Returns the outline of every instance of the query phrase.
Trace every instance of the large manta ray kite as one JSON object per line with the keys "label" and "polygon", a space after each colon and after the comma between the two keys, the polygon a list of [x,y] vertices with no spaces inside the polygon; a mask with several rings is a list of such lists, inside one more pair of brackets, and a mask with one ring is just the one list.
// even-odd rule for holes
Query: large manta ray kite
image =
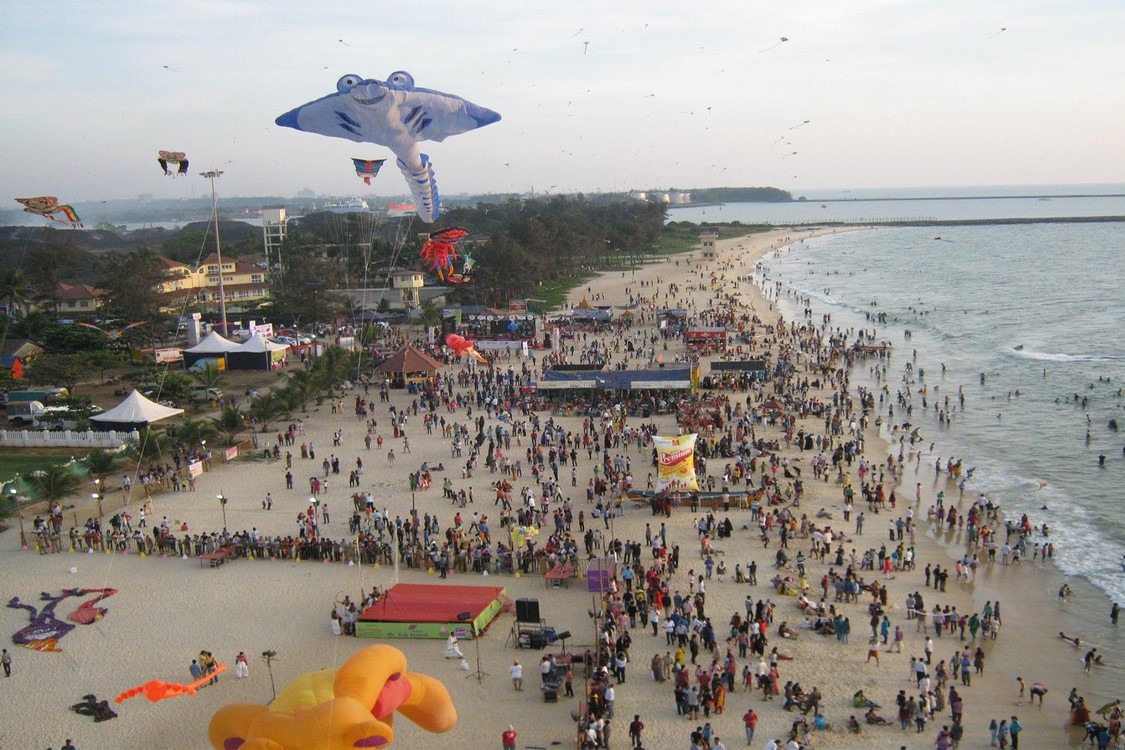
{"label": "large manta ray kite", "polygon": [[391,74],[386,82],[348,74],[339,79],[336,92],[298,107],[278,117],[275,124],[297,130],[366,143],[374,143],[391,149],[415,199],[417,214],[423,221],[432,222],[440,215],[440,201],[429,157],[419,151],[418,143],[425,140],[437,141],[494,123],[501,119],[499,114],[451,94],[415,87],[413,78],[408,72],[399,71]]}

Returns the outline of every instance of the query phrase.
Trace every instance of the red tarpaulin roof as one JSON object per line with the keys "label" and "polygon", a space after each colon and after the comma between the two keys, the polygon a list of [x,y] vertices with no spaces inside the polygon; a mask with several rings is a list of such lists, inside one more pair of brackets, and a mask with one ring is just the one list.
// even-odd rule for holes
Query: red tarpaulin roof
{"label": "red tarpaulin roof", "polygon": [[375,605],[365,608],[359,617],[360,621],[393,622],[456,622],[460,613],[469,612],[474,620],[505,591],[501,586],[476,586],[405,584],[400,583],[392,587]]}

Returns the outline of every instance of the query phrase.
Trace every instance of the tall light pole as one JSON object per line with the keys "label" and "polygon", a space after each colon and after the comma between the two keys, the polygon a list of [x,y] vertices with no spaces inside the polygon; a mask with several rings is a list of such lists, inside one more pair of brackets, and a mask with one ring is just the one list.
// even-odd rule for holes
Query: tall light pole
{"label": "tall light pole", "polygon": [[226,531],[227,527],[227,523],[226,508],[228,500],[222,493],[216,496],[219,501],[222,510],[223,524],[223,530]]}
{"label": "tall light pole", "polygon": [[13,481],[13,484],[9,486],[8,490],[12,497],[12,500],[16,508],[19,521],[21,548],[27,550],[27,543],[22,514],[22,510],[18,493]]}
{"label": "tall light pole", "polygon": [[104,517],[104,513],[102,501],[103,497],[102,492],[102,480],[99,478],[95,478],[94,480],[95,488],[95,492],[92,494],[92,498],[97,502],[99,519]]}
{"label": "tall light pole", "polygon": [[222,332],[224,336],[229,336],[223,278],[223,265],[219,233],[219,224],[217,210],[217,201],[215,189],[215,179],[223,174],[223,170],[212,169],[199,174],[210,180],[211,186],[213,215],[215,234],[216,253],[218,258],[219,276],[218,290],[220,301]]}

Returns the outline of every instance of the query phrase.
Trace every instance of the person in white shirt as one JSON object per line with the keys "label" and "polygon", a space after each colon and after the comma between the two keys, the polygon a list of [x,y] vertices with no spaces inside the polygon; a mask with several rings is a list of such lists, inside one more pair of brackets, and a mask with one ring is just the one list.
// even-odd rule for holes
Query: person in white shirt
{"label": "person in white shirt", "polygon": [[512,680],[515,690],[520,691],[522,690],[523,679],[522,674],[523,667],[518,660],[514,660],[512,665],[509,669],[510,676]]}

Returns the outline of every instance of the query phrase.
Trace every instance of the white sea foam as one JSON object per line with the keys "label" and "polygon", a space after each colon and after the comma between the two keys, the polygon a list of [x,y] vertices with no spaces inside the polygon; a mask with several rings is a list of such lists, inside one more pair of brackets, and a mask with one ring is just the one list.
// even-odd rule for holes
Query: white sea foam
{"label": "white sea foam", "polygon": [[1120,357],[1105,355],[1088,355],[1078,354],[1074,355],[1063,353],[1054,353],[1023,350],[1018,350],[1013,348],[1009,350],[1011,354],[1024,358],[1043,361],[1064,362],[1088,362],[1111,361],[1120,359]]}

